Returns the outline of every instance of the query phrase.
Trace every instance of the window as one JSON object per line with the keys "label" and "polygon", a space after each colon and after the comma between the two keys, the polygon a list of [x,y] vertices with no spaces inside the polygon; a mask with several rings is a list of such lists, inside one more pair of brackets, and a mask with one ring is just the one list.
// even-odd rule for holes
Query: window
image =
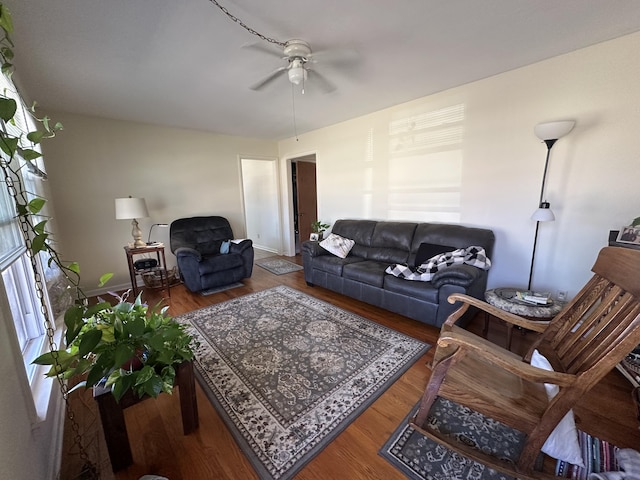
{"label": "window", "polygon": [[2,272],[2,278],[12,314],[19,346],[22,353],[29,382],[33,384],[36,367],[30,362],[43,352],[46,345],[46,333],[44,327],[44,318],[41,310],[40,301],[35,292],[34,285],[34,275],[30,259],[25,251]]}
{"label": "window", "polygon": [[[20,381],[21,387],[31,391],[34,401],[35,422],[46,417],[53,381],[45,379],[44,374],[49,368],[31,364],[34,359],[49,348],[48,337],[44,321],[44,311],[51,312],[43,274],[43,287],[42,296],[44,307],[40,298],[40,292],[36,290],[34,273],[31,258],[28,254],[16,214],[15,201],[7,190],[7,182],[22,182],[26,201],[45,196],[42,180],[46,175],[42,158],[28,162],[16,155],[11,159],[2,151],[2,162],[12,161],[8,180],[4,175],[0,175],[0,286],[3,290],[13,321],[15,337],[10,341],[14,342],[16,352],[21,351],[27,377]],[[21,147],[39,151],[39,146],[31,144],[26,137],[27,132],[36,130],[35,123],[28,113],[14,85],[4,76],[0,74],[0,96],[14,99],[18,106],[12,122],[0,122],[0,127],[8,134],[19,139]],[[46,212],[40,211],[41,218],[34,218],[35,224],[46,219]],[[38,267],[46,263],[47,259],[37,256]],[[55,341],[59,342],[62,329],[55,331]],[[18,171],[19,178],[13,173]]]}

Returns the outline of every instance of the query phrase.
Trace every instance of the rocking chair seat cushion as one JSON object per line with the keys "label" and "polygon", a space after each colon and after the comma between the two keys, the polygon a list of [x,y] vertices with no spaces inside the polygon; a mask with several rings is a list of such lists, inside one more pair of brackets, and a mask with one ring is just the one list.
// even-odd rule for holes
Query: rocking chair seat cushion
{"label": "rocking chair seat cushion", "polygon": [[[549,436],[543,446],[541,450],[551,457],[585,468],[578,440],[578,435],[573,410],[570,410],[563,418]],[[551,364],[545,357],[536,350],[534,350],[531,359],[531,365],[549,371],[553,371]],[[559,386],[552,384],[544,384],[550,401],[556,396],[559,390]]]}

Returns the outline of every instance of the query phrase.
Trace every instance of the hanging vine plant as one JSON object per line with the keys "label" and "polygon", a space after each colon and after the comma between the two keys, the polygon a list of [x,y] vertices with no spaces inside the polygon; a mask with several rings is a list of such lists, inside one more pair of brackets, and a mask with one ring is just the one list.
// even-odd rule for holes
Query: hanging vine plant
{"label": "hanging vine plant", "polygon": [[[42,155],[38,148],[42,142],[54,138],[64,127],[45,116],[40,118],[36,114],[35,104],[26,110],[39,127],[32,131],[24,132],[16,127],[16,112],[23,106],[8,91],[0,92],[0,167],[9,196],[13,199],[22,237],[35,274],[35,289],[39,298],[50,350],[36,359],[34,363],[51,366],[48,375],[57,379],[65,402],[68,418],[75,433],[74,441],[85,465],[85,472],[92,478],[98,478],[95,463],[88,458],[79,434],[79,427],[71,409],[68,397],[72,390],[67,387],[67,380],[78,375],[84,375],[86,379],[78,384],[90,387],[102,382],[111,387],[117,400],[131,388],[139,396],[156,396],[162,392],[171,393],[177,364],[193,359],[192,339],[183,326],[166,314],[168,307],[151,309],[141,301],[140,295],[134,302],[127,302],[128,293],[117,297],[115,306],[105,300],[91,306],[80,285],[80,267],[76,262],[63,260],[56,250],[48,226],[49,219],[43,214],[47,199],[26,190],[22,175],[24,168],[44,174],[38,166],[38,160]],[[38,260],[39,255],[50,267],[54,264],[67,281],[74,301],[64,315],[66,348],[59,348],[54,342],[54,324],[46,304],[45,287]],[[10,37],[13,31],[12,17],[6,7],[0,2],[0,49],[1,71],[10,80],[13,73],[14,45]],[[102,286],[111,278],[112,274],[104,274],[97,285]]]}

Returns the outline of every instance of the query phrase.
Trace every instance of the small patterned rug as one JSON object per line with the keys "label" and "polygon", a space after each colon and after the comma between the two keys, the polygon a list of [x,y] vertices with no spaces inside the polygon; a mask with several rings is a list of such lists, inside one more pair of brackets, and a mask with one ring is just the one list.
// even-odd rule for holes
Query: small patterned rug
{"label": "small patterned rug", "polygon": [[198,380],[256,470],[260,479],[289,479],[345,428],[425,352],[429,345],[285,286],[279,286],[214,305],[177,317],[178,321],[185,322],[198,343],[195,363]]}
{"label": "small patterned rug", "polygon": [[[515,480],[510,476],[496,471],[454,452],[426,437],[407,424],[417,410],[417,405],[405,418],[378,453],[385,458],[412,480]],[[461,441],[499,456],[515,459],[519,453],[524,438],[523,434],[454,402],[439,398],[432,408],[428,421],[430,427],[455,436]],[[561,461],[557,462],[555,475],[574,480],[587,480],[590,473],[620,470],[614,457],[618,448],[578,430],[578,438],[584,462],[587,468],[581,468]]]}
{"label": "small patterned rug", "polygon": [[292,262],[286,260],[280,259],[270,259],[266,260],[263,260],[255,263],[259,266],[276,275],[281,275],[301,270],[303,269],[303,267]]}
{"label": "small patterned rug", "polygon": [[[406,417],[379,452],[385,458],[412,480],[516,480],[512,477],[498,472],[448,449],[423,435],[408,424],[409,419],[417,412],[417,405]],[[456,436],[460,441],[484,450],[501,457],[515,459],[521,450],[524,437],[522,433],[446,399],[438,398],[432,408],[428,420],[430,428]]]}

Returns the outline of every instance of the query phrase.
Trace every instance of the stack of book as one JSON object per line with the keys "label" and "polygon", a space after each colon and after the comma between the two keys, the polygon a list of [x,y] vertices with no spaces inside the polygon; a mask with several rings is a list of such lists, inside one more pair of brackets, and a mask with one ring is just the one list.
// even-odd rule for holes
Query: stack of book
{"label": "stack of book", "polygon": [[640,386],[640,346],[635,349],[620,362],[617,366],[618,370],[635,386]]}
{"label": "stack of book", "polygon": [[538,305],[547,305],[552,303],[551,298],[549,293],[545,292],[523,291],[516,291],[516,298],[521,301],[527,303]]}

